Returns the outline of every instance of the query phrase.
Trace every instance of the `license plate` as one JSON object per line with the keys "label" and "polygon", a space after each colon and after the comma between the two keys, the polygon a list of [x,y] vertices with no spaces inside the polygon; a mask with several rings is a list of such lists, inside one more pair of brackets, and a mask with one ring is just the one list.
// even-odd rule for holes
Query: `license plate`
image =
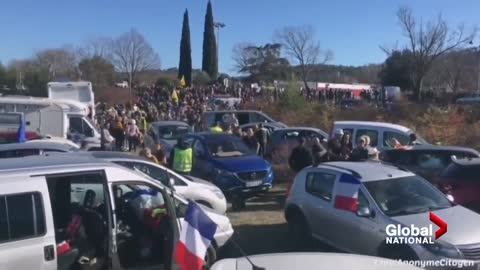
{"label": "license plate", "polygon": [[253,187],[258,186],[262,184],[262,181],[248,181],[250,182],[246,182],[246,187]]}

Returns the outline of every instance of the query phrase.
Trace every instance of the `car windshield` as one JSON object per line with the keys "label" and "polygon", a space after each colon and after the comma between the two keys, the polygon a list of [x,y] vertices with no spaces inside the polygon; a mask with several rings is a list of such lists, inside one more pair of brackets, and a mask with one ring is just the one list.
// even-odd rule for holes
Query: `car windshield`
{"label": "car windshield", "polygon": [[191,128],[187,126],[177,126],[171,125],[173,126],[162,126],[158,127],[158,138],[162,139],[171,140],[175,140],[184,135],[191,132]]}
{"label": "car windshield", "polygon": [[252,155],[256,154],[239,138],[234,136],[224,135],[221,136],[211,136],[207,137],[205,141],[207,146],[208,150],[212,156],[221,158],[225,157]]}
{"label": "car windshield", "polygon": [[418,176],[409,176],[400,178],[380,180],[376,181],[366,182],[364,184],[370,194],[384,213],[389,216],[395,216],[419,213],[445,208],[451,207],[452,203],[439,191],[426,181]]}

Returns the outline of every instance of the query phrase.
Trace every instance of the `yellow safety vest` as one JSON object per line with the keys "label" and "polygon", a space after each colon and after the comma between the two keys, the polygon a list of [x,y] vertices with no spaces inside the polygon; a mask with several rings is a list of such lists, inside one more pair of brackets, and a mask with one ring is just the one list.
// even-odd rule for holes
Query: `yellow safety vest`
{"label": "yellow safety vest", "polygon": [[192,163],[193,155],[192,148],[189,148],[184,150],[177,148],[176,147],[174,151],[173,164],[173,169],[178,172],[183,173],[187,173],[191,172],[192,168]]}
{"label": "yellow safety vest", "polygon": [[216,133],[221,133],[223,132],[222,128],[218,126],[213,126],[215,127],[211,127],[210,130],[211,132]]}

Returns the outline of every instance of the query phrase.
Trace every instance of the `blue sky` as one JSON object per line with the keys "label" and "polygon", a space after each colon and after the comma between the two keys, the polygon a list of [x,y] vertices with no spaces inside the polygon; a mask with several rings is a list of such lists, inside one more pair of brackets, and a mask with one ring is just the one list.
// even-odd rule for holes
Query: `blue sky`
{"label": "blue sky", "polygon": [[[440,12],[451,25],[456,25],[462,22],[469,26],[480,25],[480,0],[339,0],[333,1],[309,0],[212,0],[215,20],[225,23],[226,27],[220,32],[220,68],[222,72],[233,73],[232,48],[236,43],[247,42],[261,44],[271,41],[275,30],[285,26],[311,24],[316,30],[316,37],[321,43],[323,48],[331,49],[334,53],[333,64],[358,65],[383,62],[385,54],[379,49],[379,45],[394,45],[397,40],[401,46],[405,42],[395,14],[398,6],[410,6],[416,14],[426,19],[433,18]],[[151,44],[161,57],[162,68],[177,67],[183,12],[188,7],[190,19],[193,65],[197,69],[201,64],[203,26],[207,0],[81,0],[77,1],[59,0],[14,0],[1,3],[0,30],[0,62],[7,63],[13,59],[29,57],[36,51],[45,48],[60,47],[67,44],[80,45],[92,37],[103,36],[114,37],[133,28],[139,30]]]}

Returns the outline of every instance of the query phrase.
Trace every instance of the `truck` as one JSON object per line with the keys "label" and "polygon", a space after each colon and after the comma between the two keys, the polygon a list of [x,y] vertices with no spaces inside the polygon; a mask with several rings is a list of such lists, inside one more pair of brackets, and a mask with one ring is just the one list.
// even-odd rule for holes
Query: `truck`
{"label": "truck", "polygon": [[[88,117],[88,110],[86,106],[77,102],[68,100],[56,100],[48,98],[41,98],[25,96],[2,96],[0,99],[0,114],[11,113],[22,114],[25,124],[25,129],[27,133],[34,133],[42,137],[55,137],[73,140],[75,142],[85,144],[86,150],[96,150],[100,149],[100,132],[97,128],[92,119]],[[8,131],[6,126],[0,126],[0,131]]]}
{"label": "truck", "polygon": [[79,81],[75,82],[49,82],[47,86],[48,88],[48,98],[58,100],[70,100],[74,101],[79,102],[86,105],[89,111],[87,116],[91,119],[94,119],[95,113],[95,104],[92,83],[87,81]]}

